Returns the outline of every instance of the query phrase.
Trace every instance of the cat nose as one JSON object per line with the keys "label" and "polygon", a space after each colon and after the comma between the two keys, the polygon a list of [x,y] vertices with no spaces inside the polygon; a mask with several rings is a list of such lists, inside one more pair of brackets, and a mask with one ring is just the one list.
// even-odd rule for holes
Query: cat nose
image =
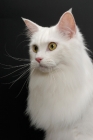
{"label": "cat nose", "polygon": [[40,62],[43,58],[38,57],[34,59],[39,63],[40,63]]}

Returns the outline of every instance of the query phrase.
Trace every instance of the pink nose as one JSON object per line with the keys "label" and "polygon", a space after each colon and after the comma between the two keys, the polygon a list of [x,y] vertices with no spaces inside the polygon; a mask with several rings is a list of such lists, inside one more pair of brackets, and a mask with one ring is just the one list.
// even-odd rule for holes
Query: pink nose
{"label": "pink nose", "polygon": [[38,57],[36,58],[35,59],[39,64],[42,59],[43,58]]}

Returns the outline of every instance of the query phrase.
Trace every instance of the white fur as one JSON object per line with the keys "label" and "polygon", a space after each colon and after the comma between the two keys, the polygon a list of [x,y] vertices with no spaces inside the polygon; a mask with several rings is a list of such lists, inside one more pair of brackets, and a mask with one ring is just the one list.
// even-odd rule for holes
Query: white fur
{"label": "white fur", "polygon": [[[59,33],[56,26],[52,27],[48,28],[43,27],[39,27],[39,30],[32,35],[31,40],[30,47],[31,67],[31,71],[29,85],[29,93],[27,101],[27,113],[29,114],[32,124],[39,128],[46,130],[46,136],[45,140],[93,140],[93,66],[91,60],[86,52],[86,48],[84,44],[83,37],[76,26],[76,34],[70,39],[63,35]],[[49,51],[47,47],[50,42],[56,42],[57,48],[53,51]],[[31,45],[36,44],[39,48],[38,53],[33,53]],[[45,67],[40,67],[38,62],[34,59],[37,57],[42,57],[41,65]]]}

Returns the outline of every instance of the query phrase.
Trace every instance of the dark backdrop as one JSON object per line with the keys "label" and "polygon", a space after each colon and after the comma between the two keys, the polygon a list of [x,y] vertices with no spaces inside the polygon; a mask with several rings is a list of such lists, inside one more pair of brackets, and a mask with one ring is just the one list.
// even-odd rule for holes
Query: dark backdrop
{"label": "dark backdrop", "polygon": [[[76,22],[80,28],[86,40],[87,45],[90,50],[93,51],[92,43],[93,45],[93,4],[92,0],[0,0],[0,134],[0,140],[22,140],[20,139],[29,140],[43,140],[44,135],[43,131],[35,130],[34,127],[30,127],[29,118],[25,115],[26,103],[27,95],[28,93],[27,84],[23,85],[26,80],[29,73],[27,73],[27,75],[22,78],[18,80],[12,85],[11,81],[12,82],[17,79],[18,79],[19,75],[18,74],[22,74],[22,72],[27,68],[20,69],[23,67],[17,67],[15,68],[11,66],[18,66],[29,63],[29,61],[23,61],[25,60],[22,60],[17,58],[27,59],[29,60],[28,49],[28,40],[25,35],[24,33],[25,26],[22,20],[21,21],[21,17],[24,17],[30,19],[35,22],[43,26],[50,26],[56,24],[63,12],[67,11],[68,9],[73,8],[73,13],[75,17],[76,21]],[[92,53],[91,56],[92,58]]]}

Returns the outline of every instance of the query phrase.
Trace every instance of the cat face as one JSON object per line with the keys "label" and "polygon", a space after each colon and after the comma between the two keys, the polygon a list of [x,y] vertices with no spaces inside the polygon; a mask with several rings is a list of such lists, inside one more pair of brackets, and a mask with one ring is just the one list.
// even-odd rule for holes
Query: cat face
{"label": "cat face", "polygon": [[36,32],[33,36],[31,40],[32,40],[30,44],[30,49],[31,63],[31,67],[37,69],[38,69],[43,72],[48,72],[54,70],[52,69],[57,69],[57,68],[62,61],[62,49],[64,45],[63,46],[62,39],[55,29],[56,28],[50,27],[52,28],[43,28],[39,30],[41,31]]}
{"label": "cat face", "polygon": [[76,47],[78,43],[78,42],[75,38],[77,30],[77,29],[74,18],[71,12],[69,11],[68,11],[64,13],[60,19],[57,25],[49,28],[47,27],[42,27],[36,24],[29,20],[25,19],[23,19],[25,23],[28,28],[29,32],[29,37],[31,38],[30,47],[30,51],[31,65],[31,69],[36,69],[42,72],[51,72],[51,71],[59,68],[63,66],[63,67],[69,65],[71,65],[70,64],[74,58],[73,56],[74,50],[74,48],[76,52],[76,49],[78,54],[78,50],[80,51],[78,47]]}

